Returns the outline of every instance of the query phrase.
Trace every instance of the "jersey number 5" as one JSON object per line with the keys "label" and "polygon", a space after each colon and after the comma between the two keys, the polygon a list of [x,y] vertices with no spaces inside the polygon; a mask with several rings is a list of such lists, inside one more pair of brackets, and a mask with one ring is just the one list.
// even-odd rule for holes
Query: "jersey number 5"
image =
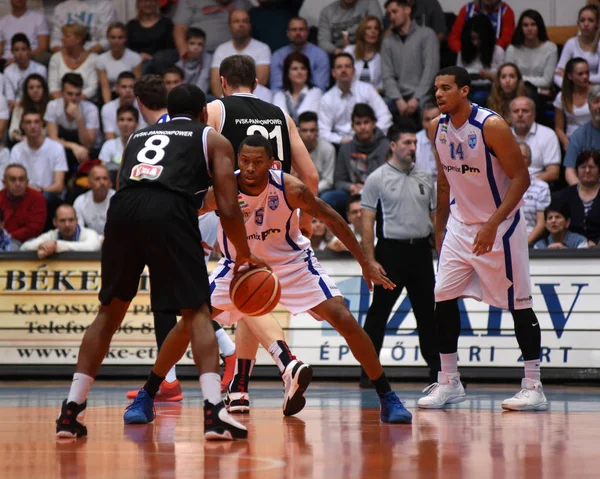
{"label": "jersey number 5", "polygon": [[283,150],[283,139],[281,127],[280,125],[275,126],[270,133],[264,126],[258,125],[253,125],[248,128],[246,133],[248,137],[249,136],[258,133],[269,140],[276,139],[277,149],[277,157],[280,161],[276,161],[274,166],[277,170],[282,168],[281,161],[284,155]]}
{"label": "jersey number 5", "polygon": [[[139,151],[137,155],[137,160],[142,163],[153,165],[161,161],[165,155],[165,147],[169,144],[170,140],[169,136],[163,135],[154,135],[149,137],[144,144],[144,148]],[[150,158],[148,155],[152,153]]]}
{"label": "jersey number 5", "polygon": [[450,151],[450,155],[452,160],[456,160],[457,156],[460,160],[464,160],[463,148],[462,144],[455,145],[454,143],[450,143],[449,145]]}

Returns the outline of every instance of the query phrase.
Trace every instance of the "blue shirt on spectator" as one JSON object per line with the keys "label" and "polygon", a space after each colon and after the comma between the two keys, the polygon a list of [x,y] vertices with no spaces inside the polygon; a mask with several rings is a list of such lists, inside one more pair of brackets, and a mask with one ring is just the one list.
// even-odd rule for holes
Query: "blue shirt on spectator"
{"label": "blue shirt on spectator", "polygon": [[600,130],[593,125],[593,122],[588,122],[580,127],[571,135],[563,163],[564,167],[575,168],[576,164],[576,160],[580,153],[589,150],[600,150]]}
{"label": "blue shirt on spectator", "polygon": [[[307,43],[301,52],[309,58],[312,77],[312,84],[324,91],[328,90],[330,77],[330,64],[328,54],[317,46],[307,41]],[[275,51],[272,55],[271,60],[270,87],[273,92],[283,91],[283,67],[285,58],[295,50],[291,45],[287,45]]]}
{"label": "blue shirt on spectator", "polygon": [[[562,244],[568,248],[580,249],[581,248],[588,248],[588,240],[583,236],[579,234],[567,231],[565,236],[562,242]],[[544,249],[548,248],[550,244],[554,243],[554,242],[550,234],[549,236],[539,240],[535,243],[534,248],[537,249]]]}

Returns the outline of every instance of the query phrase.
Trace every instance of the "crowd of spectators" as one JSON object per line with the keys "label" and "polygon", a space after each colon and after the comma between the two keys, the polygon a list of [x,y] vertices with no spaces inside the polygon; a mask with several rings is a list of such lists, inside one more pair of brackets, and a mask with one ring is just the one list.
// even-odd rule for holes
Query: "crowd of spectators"
{"label": "crowd of spectators", "polygon": [[[26,0],[10,0],[11,12],[0,20],[0,173],[5,188],[0,192],[0,250],[35,249],[40,257],[67,250],[99,250],[104,223],[124,145],[131,133],[145,126],[132,89],[137,77],[148,72],[162,75],[169,90],[184,82],[198,85],[212,99],[222,96],[218,66],[231,54],[249,54],[257,64],[257,96],[282,108],[294,121],[319,173],[319,196],[344,216],[360,236],[360,196],[368,176],[391,159],[388,131],[394,125],[412,125],[418,132],[414,168],[436,180],[437,168],[426,127],[440,114],[433,97],[433,80],[440,67],[455,64],[464,67],[472,77],[471,102],[497,111],[511,126],[533,179],[524,208],[531,248],[594,247],[600,242],[600,41],[600,12],[592,0],[573,17],[579,33],[561,46],[551,42],[542,15],[528,8],[517,19],[509,3],[499,0],[469,0],[450,23],[438,0],[387,0],[382,8],[378,0],[328,0],[321,10],[317,26],[298,16],[303,0],[258,0],[256,7],[248,0],[179,0],[173,4],[156,0],[137,0],[135,18],[118,20],[113,2],[106,0],[66,0],[56,4],[51,15],[29,9]],[[316,220],[313,247],[340,251],[340,243]]]}

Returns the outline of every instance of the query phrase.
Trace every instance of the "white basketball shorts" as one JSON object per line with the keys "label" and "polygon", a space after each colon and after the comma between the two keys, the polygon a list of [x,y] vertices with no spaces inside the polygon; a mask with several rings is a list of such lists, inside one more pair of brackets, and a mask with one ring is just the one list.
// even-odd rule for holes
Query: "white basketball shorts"
{"label": "white basketball shorts", "polygon": [[[290,313],[296,314],[308,311],[330,298],[341,295],[338,288],[325,271],[311,252],[304,261],[281,265],[271,265],[272,269],[279,279],[281,290],[280,304],[284,306]],[[215,317],[215,321],[227,326],[232,325],[245,315],[234,308],[229,293],[229,288],[233,275],[234,262],[222,258],[211,274],[209,279],[211,296],[211,306],[224,312]]]}
{"label": "white basketball shorts", "polygon": [[439,257],[435,288],[435,301],[440,302],[462,297],[469,297],[500,308],[514,310],[532,308],[532,303],[527,236],[525,221],[519,211],[513,217],[506,220],[498,227],[496,238],[491,252],[478,256],[472,253],[474,240],[482,224],[464,224],[450,216]]}

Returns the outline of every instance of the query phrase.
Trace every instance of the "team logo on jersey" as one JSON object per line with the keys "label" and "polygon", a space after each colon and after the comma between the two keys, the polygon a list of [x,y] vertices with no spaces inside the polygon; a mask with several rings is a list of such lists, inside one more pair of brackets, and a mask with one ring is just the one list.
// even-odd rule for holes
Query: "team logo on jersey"
{"label": "team logo on jersey", "polygon": [[261,209],[256,210],[254,215],[255,221],[256,224],[260,226],[263,224],[264,220],[264,208],[259,208]]}
{"label": "team logo on jersey", "polygon": [[244,220],[245,221],[250,217],[251,213],[249,205],[244,201],[241,194],[238,194],[238,202],[240,209],[241,209]]}
{"label": "team logo on jersey", "polygon": [[130,179],[137,181],[144,180],[142,179],[151,180],[156,180],[161,174],[163,170],[163,166],[157,165],[138,164],[133,167],[130,175]]}
{"label": "team logo on jersey", "polygon": [[469,134],[468,137],[468,146],[472,149],[474,149],[476,147],[477,143],[477,136],[474,134]]}
{"label": "team logo on jersey", "polygon": [[274,211],[278,208],[279,204],[279,199],[277,195],[271,195],[269,196],[268,197],[268,205],[270,209]]}

